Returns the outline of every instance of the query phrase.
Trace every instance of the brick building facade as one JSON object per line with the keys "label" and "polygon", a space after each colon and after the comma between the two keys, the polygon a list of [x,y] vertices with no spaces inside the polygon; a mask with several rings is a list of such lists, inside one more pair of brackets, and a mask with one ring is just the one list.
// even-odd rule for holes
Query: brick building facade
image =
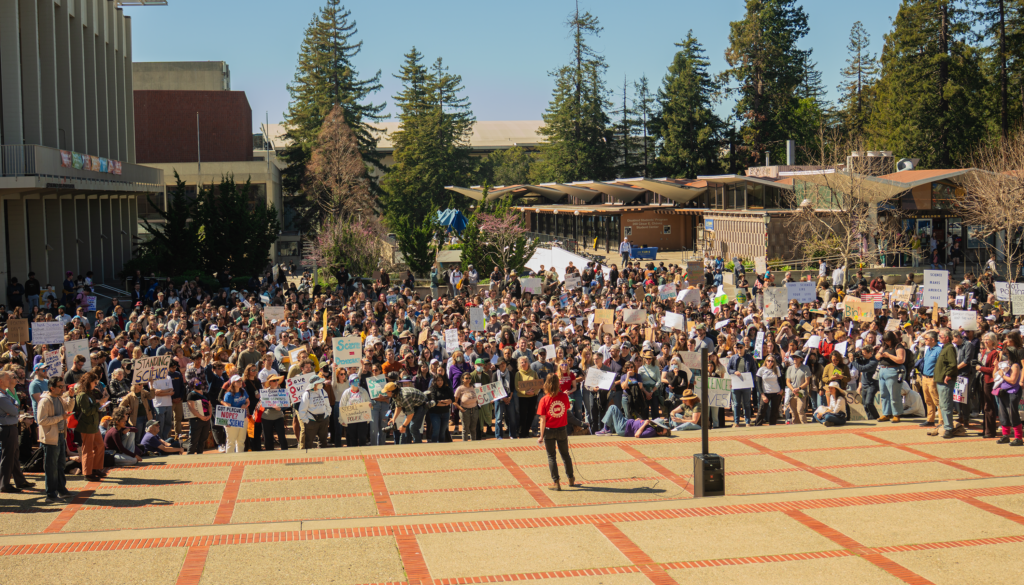
{"label": "brick building facade", "polygon": [[[252,160],[252,112],[245,93],[240,91],[199,91],[135,90],[134,95],[136,131],[136,155],[139,164],[197,162],[201,152],[202,162],[235,162]],[[199,144],[201,151],[197,146],[196,117],[199,112]]]}

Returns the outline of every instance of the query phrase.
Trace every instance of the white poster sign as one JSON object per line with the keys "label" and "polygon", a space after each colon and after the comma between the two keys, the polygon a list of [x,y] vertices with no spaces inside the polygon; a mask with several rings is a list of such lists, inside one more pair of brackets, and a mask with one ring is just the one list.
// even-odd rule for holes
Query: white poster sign
{"label": "white poster sign", "polygon": [[540,294],[542,291],[542,282],[540,278],[521,278],[522,288],[522,292],[525,293]]}
{"label": "white poster sign", "polygon": [[275,320],[280,321],[284,319],[284,306],[269,306],[264,309],[264,316],[267,321]]}
{"label": "white poster sign", "polygon": [[584,387],[589,388],[599,388],[603,390],[609,390],[617,377],[615,372],[606,372],[592,367],[588,368],[586,377],[584,381]]}
{"label": "white poster sign", "polygon": [[937,303],[939,308],[947,308],[948,304],[948,271],[942,270],[924,270],[924,282],[922,286],[922,307],[932,307]]}
{"label": "white poster sign", "polygon": [[362,354],[362,341],[360,336],[347,336],[345,337],[336,337],[332,339],[333,345],[333,356],[334,366],[342,368],[355,367],[359,367],[361,362]]}
{"label": "white poster sign", "polygon": [[32,337],[33,344],[60,344],[64,343],[64,328],[63,323],[59,321],[53,322],[36,322],[31,325]]}
{"label": "white poster sign", "polygon": [[483,385],[476,389],[478,402],[481,404],[487,404],[506,397],[507,394],[503,386],[500,382],[494,382],[494,383]]}
{"label": "white poster sign", "polygon": [[784,287],[770,287],[764,289],[764,314],[765,318],[785,318],[788,313],[788,288]]}
{"label": "white poster sign", "polygon": [[81,355],[86,359],[82,369],[86,372],[92,368],[89,347],[89,341],[86,339],[80,340],[68,341],[64,343],[65,357],[65,370],[70,371],[73,367],[74,359],[77,355]]}
{"label": "white poster sign", "polygon": [[766,257],[762,256],[754,257],[755,273],[759,275],[764,275],[767,270],[767,264]]}
{"label": "white poster sign", "polygon": [[810,303],[814,303],[816,296],[816,288],[814,282],[791,282],[786,284],[788,295],[787,302],[794,300],[801,304]]}
{"label": "white poster sign", "polygon": [[292,403],[287,388],[281,388],[262,388],[260,391],[260,400],[265,408],[275,407],[280,408],[288,408]]}
{"label": "white poster sign", "polygon": [[674,298],[677,294],[676,285],[673,283],[669,283],[659,287],[659,298],[663,300],[668,300]]}
{"label": "white poster sign", "polygon": [[60,349],[45,352],[44,357],[47,368],[47,372],[48,376],[61,376],[63,373],[63,365],[60,356]]}
{"label": "white poster sign", "polygon": [[748,372],[743,373],[730,374],[730,381],[733,389],[741,389],[752,388],[754,387],[753,374]]}
{"label": "white poster sign", "polygon": [[700,292],[695,289],[684,289],[686,290],[679,291],[676,298],[676,302],[681,302],[685,304],[699,305],[700,301]]}
{"label": "white poster sign", "polygon": [[218,404],[215,409],[215,419],[214,424],[217,426],[245,428],[247,424],[246,417],[246,408],[238,408],[226,407]]}
{"label": "white poster sign", "polygon": [[950,327],[953,329],[963,328],[965,331],[969,330],[978,331],[977,312],[972,310],[950,310]]}
{"label": "white poster sign", "polygon": [[317,373],[308,373],[310,374],[299,375],[286,380],[286,389],[290,400],[292,404],[298,403],[301,399],[301,394],[306,388],[311,380],[315,377],[317,377]]}
{"label": "white poster sign", "polygon": [[666,312],[663,318],[663,325],[671,329],[682,331],[685,326],[685,316],[682,314],[670,312]]}
{"label": "white poster sign", "polygon": [[[729,408],[731,403],[731,379],[708,377],[708,407]],[[694,391],[697,396],[701,396],[702,392],[702,377],[696,376],[694,384]]]}
{"label": "white poster sign", "polygon": [[367,378],[368,391],[372,400],[373,399],[378,398],[384,394],[384,388],[387,383],[385,374],[380,374],[382,375]]}
{"label": "white poster sign", "polygon": [[449,329],[444,331],[446,351],[450,354],[460,349],[458,335],[458,331],[455,329]]}
{"label": "white poster sign", "polygon": [[581,281],[581,277],[576,274],[568,274],[565,279],[565,286],[566,290],[574,290],[580,287]]}
{"label": "white poster sign", "polygon": [[623,317],[623,324],[644,324],[647,320],[647,314],[646,310],[641,310],[625,309],[622,311]]}
{"label": "white poster sign", "polygon": [[484,309],[480,307],[469,307],[469,329],[473,331],[484,331],[485,329]]}

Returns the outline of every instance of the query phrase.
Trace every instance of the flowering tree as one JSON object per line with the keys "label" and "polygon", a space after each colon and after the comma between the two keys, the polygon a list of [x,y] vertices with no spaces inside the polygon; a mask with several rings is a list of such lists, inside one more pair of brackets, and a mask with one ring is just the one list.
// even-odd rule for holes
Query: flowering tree
{"label": "flowering tree", "polygon": [[330,218],[322,224],[312,243],[310,252],[307,260],[335,274],[343,266],[356,276],[367,276],[378,270],[385,272],[392,272],[398,269],[393,257],[393,249],[386,239],[387,232],[385,227],[376,216],[367,214],[358,216]]}
{"label": "flowering tree", "polygon": [[538,245],[537,241],[526,236],[527,231],[523,224],[522,214],[512,206],[512,197],[506,197],[499,202],[493,213],[481,213],[479,228],[485,244],[485,256],[496,265],[508,272],[520,272],[533,255]]}

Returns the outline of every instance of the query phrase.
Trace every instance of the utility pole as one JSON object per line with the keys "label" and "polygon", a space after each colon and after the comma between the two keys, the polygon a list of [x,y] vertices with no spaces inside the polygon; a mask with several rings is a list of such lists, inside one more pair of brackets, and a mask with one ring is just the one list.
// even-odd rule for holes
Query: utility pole
{"label": "utility pole", "polygon": [[196,113],[197,129],[197,150],[198,172],[199,177],[197,183],[197,196],[198,194],[198,190],[202,183],[201,178],[201,150],[200,135],[199,116],[199,112]]}

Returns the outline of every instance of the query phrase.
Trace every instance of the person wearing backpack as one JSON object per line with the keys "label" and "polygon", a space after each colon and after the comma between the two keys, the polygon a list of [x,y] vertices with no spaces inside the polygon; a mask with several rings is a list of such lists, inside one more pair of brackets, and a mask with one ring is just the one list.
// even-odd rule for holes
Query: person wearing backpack
{"label": "person wearing backpack", "polygon": [[81,436],[82,442],[80,451],[83,475],[92,481],[100,481],[106,474],[103,469],[105,456],[103,437],[99,431],[102,403],[106,401],[105,390],[103,395],[97,395],[98,377],[92,371],[84,373],[76,385],[75,408],[74,415],[77,422],[77,429]]}
{"label": "person wearing backpack", "polygon": [[66,408],[61,397],[65,389],[65,384],[58,375],[50,378],[48,389],[41,396],[38,402],[36,416],[38,428],[38,439],[42,446],[44,462],[43,467],[45,477],[46,503],[58,503],[63,499],[68,499],[73,496],[66,486],[65,470],[66,462],[66,443],[67,421],[71,414]]}

